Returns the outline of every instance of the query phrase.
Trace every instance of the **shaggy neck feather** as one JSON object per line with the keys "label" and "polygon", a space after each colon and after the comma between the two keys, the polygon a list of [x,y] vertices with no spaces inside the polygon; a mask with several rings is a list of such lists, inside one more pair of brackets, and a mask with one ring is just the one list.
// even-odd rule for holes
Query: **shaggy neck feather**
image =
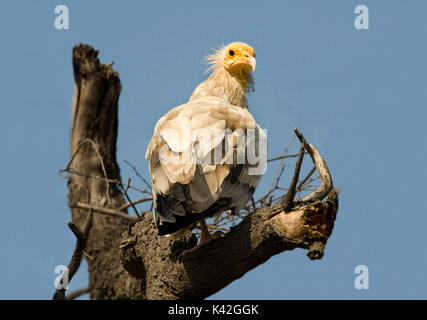
{"label": "shaggy neck feather", "polygon": [[241,75],[234,75],[221,66],[214,69],[210,77],[199,85],[192,94],[190,101],[208,96],[212,96],[222,98],[229,102],[229,103],[242,108],[248,108],[248,104],[246,96],[246,93],[254,90],[254,82],[250,73],[245,76]]}

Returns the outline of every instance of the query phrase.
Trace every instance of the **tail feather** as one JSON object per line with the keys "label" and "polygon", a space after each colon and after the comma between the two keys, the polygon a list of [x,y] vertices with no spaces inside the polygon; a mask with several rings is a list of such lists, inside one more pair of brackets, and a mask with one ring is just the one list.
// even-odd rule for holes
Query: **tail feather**
{"label": "tail feather", "polygon": [[[184,215],[172,215],[175,221],[171,221],[172,219],[167,220],[163,218],[163,213],[172,214],[169,212],[159,211],[159,207],[157,209],[162,221],[158,226],[158,235],[165,235],[173,233],[178,231],[195,223],[199,220],[205,218],[215,215],[216,213],[225,211],[229,209],[230,199],[226,198],[220,199],[203,212],[199,213],[192,213],[188,212]],[[163,196],[158,196],[159,199]]]}

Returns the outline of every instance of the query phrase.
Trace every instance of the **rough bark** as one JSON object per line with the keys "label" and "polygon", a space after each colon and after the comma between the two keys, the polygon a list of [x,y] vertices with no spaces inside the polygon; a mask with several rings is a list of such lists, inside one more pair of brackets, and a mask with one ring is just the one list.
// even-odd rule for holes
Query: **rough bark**
{"label": "rough bark", "polygon": [[[72,121],[70,141],[70,149],[71,161],[68,168],[71,173],[68,183],[69,192],[68,199],[72,214],[72,220],[78,227],[82,225],[89,210],[76,207],[79,202],[99,207],[112,208],[117,208],[126,203],[116,183],[106,182],[105,173],[110,180],[120,180],[120,174],[116,159],[116,146],[118,122],[118,100],[121,88],[120,80],[118,74],[112,69],[112,65],[99,64],[98,53],[91,46],[79,44],[73,48],[73,62],[75,81],[74,95],[72,105]],[[128,227],[129,221],[123,218],[95,213],[87,243],[86,252],[88,257],[90,298],[97,299],[143,298],[142,281],[130,276],[121,265],[119,252],[120,234]]]}
{"label": "rough bark", "polygon": [[130,230],[123,235],[122,250],[122,260],[126,269],[136,277],[146,281],[146,294],[148,299],[203,299],[217,292],[249,271],[263,263],[271,257],[284,251],[298,248],[309,249],[308,256],[312,259],[319,259],[323,254],[323,248],[320,256],[318,248],[311,248],[312,243],[320,243],[325,244],[332,231],[332,227],[336,216],[338,206],[335,188],[330,192],[330,197],[326,202],[318,201],[295,207],[290,213],[284,213],[283,208],[278,204],[256,210],[222,238],[211,242],[195,252],[182,255],[182,251],[191,248],[196,244],[195,236],[179,241],[173,241],[157,235],[152,219],[148,214],[142,221],[136,223]]}
{"label": "rough bark", "polygon": [[[221,239],[215,240],[195,252],[182,255],[183,251],[194,246],[197,241],[195,236],[176,241],[164,236],[158,236],[149,213],[138,220],[126,218],[126,213],[122,209],[125,201],[116,182],[121,180],[116,158],[116,152],[118,99],[121,87],[118,74],[112,69],[112,65],[101,65],[97,57],[98,52],[89,46],[80,44],[73,48],[73,62],[75,79],[70,146],[71,159],[65,171],[70,172],[69,183],[69,205],[71,209],[73,222],[78,226],[82,226],[90,210],[94,212],[85,250],[89,267],[89,290],[92,299],[203,299],[213,294],[278,253],[297,248],[307,249],[310,260],[322,258],[327,239],[331,234],[338,207],[338,190],[334,188],[326,163],[315,148],[307,143],[303,137],[298,136],[305,148],[310,154],[322,178],[322,185],[314,196],[295,200],[289,213],[279,204],[257,209]],[[328,200],[322,201],[327,194]]]}

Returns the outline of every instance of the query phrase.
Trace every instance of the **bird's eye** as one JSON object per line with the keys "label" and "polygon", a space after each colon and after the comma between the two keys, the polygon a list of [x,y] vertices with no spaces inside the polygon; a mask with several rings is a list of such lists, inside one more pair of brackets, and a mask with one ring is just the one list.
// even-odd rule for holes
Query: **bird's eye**
{"label": "bird's eye", "polygon": [[235,52],[233,50],[229,50],[229,54],[230,56],[234,56]]}

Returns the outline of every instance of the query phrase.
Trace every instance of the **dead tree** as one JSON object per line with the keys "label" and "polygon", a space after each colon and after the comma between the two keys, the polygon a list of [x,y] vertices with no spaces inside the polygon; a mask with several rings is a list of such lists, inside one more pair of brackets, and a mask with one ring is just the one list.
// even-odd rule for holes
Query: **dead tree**
{"label": "dead tree", "polygon": [[[76,271],[83,257],[87,260],[89,268],[89,286],[80,292],[89,292],[92,299],[203,299],[217,292],[252,269],[260,265],[276,254],[297,248],[307,249],[309,259],[322,259],[327,240],[332,231],[338,208],[338,190],[334,188],[327,164],[315,147],[307,142],[299,130],[294,131],[302,144],[291,185],[279,203],[261,201],[259,208],[253,201],[252,211],[220,239],[213,241],[194,253],[180,255],[183,251],[194,246],[197,241],[195,235],[176,241],[157,235],[150,213],[144,212],[141,217],[127,195],[130,183],[122,183],[116,157],[116,144],[118,124],[118,102],[121,86],[118,73],[112,69],[112,64],[100,64],[97,51],[90,46],[79,44],[73,48],[73,61],[75,84],[72,106],[72,120],[70,140],[70,161],[63,171],[68,173],[68,201],[72,216],[70,227],[77,238],[77,244],[69,266],[71,277]],[[300,199],[295,199],[301,164],[305,153],[309,154],[319,174],[321,181],[319,188],[312,193]],[[54,298],[65,299],[65,290],[57,290]],[[138,216],[128,215],[127,210],[131,206]],[[147,196],[139,201],[148,201],[152,199]],[[69,298],[78,295],[74,293]]]}

